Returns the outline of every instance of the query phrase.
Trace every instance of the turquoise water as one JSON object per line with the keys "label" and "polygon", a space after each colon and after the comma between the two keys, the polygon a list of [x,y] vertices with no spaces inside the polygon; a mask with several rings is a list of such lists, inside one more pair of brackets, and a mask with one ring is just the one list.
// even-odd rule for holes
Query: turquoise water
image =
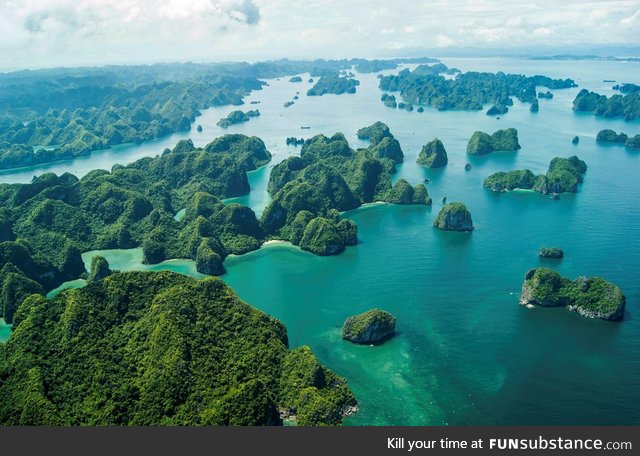
{"label": "turquoise water", "polygon": [[[346,421],[350,425],[529,424],[640,424],[640,284],[640,203],[640,154],[617,146],[603,147],[594,142],[596,133],[606,127],[632,135],[640,132],[640,124],[572,113],[571,102],[582,87],[611,95],[609,79],[638,83],[640,64],[615,62],[556,62],[491,59],[443,59],[446,64],[465,70],[507,71],[576,78],[581,88],[554,91],[554,100],[540,100],[540,112],[534,115],[518,102],[499,121],[480,112],[440,112],[427,108],[423,114],[389,109],[382,105],[375,75],[361,75],[357,95],[302,97],[290,109],[281,106],[298,91],[304,94],[309,84],[290,84],[283,78],[248,98],[260,100],[261,117],[225,130],[262,137],[274,156],[273,163],[250,174],[251,194],[234,200],[261,211],[269,201],[265,191],[271,165],[299,151],[283,144],[286,137],[343,131],[354,147],[366,146],[355,137],[357,129],[379,119],[387,123],[403,147],[406,159],[395,178],[404,177],[414,184],[430,177],[428,188],[434,200],[434,208],[374,205],[345,214],[358,223],[360,243],[337,257],[320,258],[286,244],[274,244],[250,254],[227,259],[225,279],[246,301],[286,323],[291,346],[309,344],[323,363],[347,378],[360,402],[360,411]],[[626,321],[616,323],[586,319],[564,309],[527,309],[517,304],[526,269],[542,265],[552,267],[568,277],[599,275],[618,284],[628,298]],[[554,200],[532,192],[493,193],[481,187],[484,178],[495,171],[525,168],[544,173],[552,157],[574,154],[590,166],[578,193]],[[399,335],[379,347],[357,346],[340,340],[340,326],[346,317],[373,307],[383,308],[397,315]],[[465,154],[466,142],[474,130],[492,131],[510,126],[518,129],[522,150],[471,158]],[[435,230],[431,225],[446,194],[448,201],[463,201],[472,213],[476,229],[473,233],[448,233]],[[163,143],[98,153],[95,162],[84,160],[48,167],[58,172],[70,168],[80,175],[94,167],[161,153]],[[101,252],[115,269],[171,269],[194,274],[193,261],[173,261],[151,267],[141,265],[141,250]],[[414,163],[422,145],[437,136],[445,143],[450,163],[443,169],[425,170]],[[205,131],[190,134],[199,146],[224,132],[214,124],[232,108],[208,109],[198,121]],[[562,261],[540,260],[536,253],[542,245],[562,247],[566,255]],[[0,173],[0,181],[27,181],[40,169]],[[574,134],[581,137],[577,147],[570,142]],[[474,166],[470,172],[463,171],[467,160]],[[170,145],[180,135],[165,140]]]}
{"label": "turquoise water", "polygon": [[0,317],[0,343],[5,342],[10,337],[11,333],[11,325],[7,325],[4,319]]}

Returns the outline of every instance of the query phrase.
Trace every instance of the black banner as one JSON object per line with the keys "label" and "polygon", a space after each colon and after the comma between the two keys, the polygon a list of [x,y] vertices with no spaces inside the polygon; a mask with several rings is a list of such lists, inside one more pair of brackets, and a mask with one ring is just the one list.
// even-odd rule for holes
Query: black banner
{"label": "black banner", "polygon": [[510,455],[514,454],[559,455],[636,455],[640,449],[639,427],[351,427],[329,428],[215,428],[211,427],[193,428],[156,427],[120,428],[109,427],[75,428],[16,427],[12,428],[0,428],[0,454],[13,456],[34,454],[101,455],[119,456],[128,454],[145,455],[291,455],[423,455]]}

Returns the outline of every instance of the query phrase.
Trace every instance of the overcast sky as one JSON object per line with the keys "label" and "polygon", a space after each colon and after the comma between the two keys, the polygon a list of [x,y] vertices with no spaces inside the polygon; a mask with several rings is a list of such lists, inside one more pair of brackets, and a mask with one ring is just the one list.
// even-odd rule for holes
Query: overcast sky
{"label": "overcast sky", "polygon": [[640,1],[513,0],[509,1],[477,0],[439,1],[393,0],[26,0],[0,0],[0,70],[40,67],[118,63],[148,63],[160,61],[184,61],[261,60],[284,57],[296,58],[385,57],[412,50],[468,46],[498,48],[584,44],[595,45],[609,44],[640,45]]}

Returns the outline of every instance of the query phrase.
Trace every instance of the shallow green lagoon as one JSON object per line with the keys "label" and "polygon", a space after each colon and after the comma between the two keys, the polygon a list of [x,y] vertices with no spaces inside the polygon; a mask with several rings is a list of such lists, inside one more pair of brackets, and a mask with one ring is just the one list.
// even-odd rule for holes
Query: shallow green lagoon
{"label": "shallow green lagoon", "polygon": [[[428,190],[434,199],[434,208],[375,205],[345,214],[358,223],[360,244],[335,257],[320,258],[285,244],[274,244],[245,256],[226,259],[227,273],[223,278],[248,302],[287,324],[291,346],[310,345],[322,362],[347,378],[360,402],[360,411],[346,421],[351,425],[372,424],[640,424],[640,202],[640,153],[596,144],[595,136],[600,129],[610,128],[630,134],[640,133],[640,123],[573,114],[570,103],[582,86],[611,95],[610,85],[602,79],[639,83],[640,65],[615,62],[555,62],[490,59],[444,59],[445,63],[465,70],[512,71],[577,79],[580,88],[554,91],[553,100],[541,100],[538,115],[518,103],[499,120],[478,112],[441,112],[428,108],[423,114],[388,109],[382,105],[375,75],[361,75],[357,95],[302,97],[290,109],[281,106],[298,91],[305,92],[309,84],[289,84],[285,77],[248,98],[260,101],[261,116],[225,131],[263,137],[276,163],[299,150],[283,145],[286,137],[343,131],[355,148],[366,145],[354,136],[358,128],[380,119],[387,123],[403,147],[406,159],[395,178],[404,177],[414,184],[429,178]],[[553,267],[566,276],[599,275],[618,284],[628,297],[626,320],[620,323],[585,319],[565,309],[525,309],[517,301],[526,269],[542,265]],[[481,186],[484,178],[495,171],[525,168],[544,173],[552,157],[574,154],[590,166],[579,192],[556,201],[533,192],[492,193]],[[340,326],[346,317],[373,307],[381,307],[397,315],[399,335],[379,347],[357,346],[340,340]],[[466,142],[474,130],[492,131],[516,126],[522,146],[520,152],[469,158],[465,153]],[[463,201],[470,209],[477,229],[472,233],[447,233],[435,230],[431,225],[446,194],[448,201]],[[141,250],[101,252],[115,269],[170,269],[194,275],[193,261],[172,261],[150,267],[141,264]],[[449,164],[441,170],[424,170],[414,163],[421,146],[437,135],[449,153]],[[250,174],[251,194],[234,200],[260,211],[268,204],[266,189],[271,164]],[[232,108],[209,109],[198,121],[205,131],[190,134],[199,146],[225,132],[214,124]],[[165,143],[107,152],[113,161],[105,164],[137,158],[142,150],[155,156]],[[542,245],[562,247],[567,256],[560,261],[538,259],[537,252]],[[0,181],[25,181],[41,169],[0,174]],[[89,160],[46,168],[61,171],[69,166],[80,174],[87,173]],[[581,137],[577,147],[570,143],[574,134]],[[463,171],[468,160],[473,170]]]}

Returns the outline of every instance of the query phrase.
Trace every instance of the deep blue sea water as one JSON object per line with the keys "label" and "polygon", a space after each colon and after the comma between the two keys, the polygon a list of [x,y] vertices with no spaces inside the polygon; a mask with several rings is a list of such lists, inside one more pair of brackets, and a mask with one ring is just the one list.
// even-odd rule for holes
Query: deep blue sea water
{"label": "deep blue sea water", "polygon": [[[360,411],[346,421],[350,425],[531,424],[640,424],[640,154],[621,147],[597,145],[595,135],[605,127],[631,135],[640,133],[640,123],[573,113],[570,105],[581,87],[609,95],[614,93],[604,79],[639,83],[640,63],[495,59],[443,59],[445,64],[467,70],[514,72],[575,79],[580,88],[553,91],[553,100],[540,100],[540,113],[534,114],[518,102],[499,120],[479,112],[439,112],[428,107],[423,114],[384,108],[375,74],[358,75],[361,84],[356,95],[305,97],[309,83],[289,83],[287,78],[269,81],[269,86],[246,99],[257,101],[262,116],[224,130],[214,124],[234,107],[211,108],[195,121],[204,128],[140,146],[125,146],[69,162],[0,173],[0,182],[28,181],[43,171],[84,173],[160,153],[181,138],[190,137],[199,146],[226,132],[260,136],[274,155],[273,164],[300,151],[285,145],[285,137],[344,132],[354,148],[368,145],[355,137],[357,129],[382,119],[404,147],[405,161],[394,179],[402,177],[415,184],[429,178],[428,190],[434,200],[433,208],[372,205],[345,214],[359,224],[360,243],[339,256],[320,258],[284,243],[225,261],[228,272],[223,278],[249,303],[286,323],[291,346],[309,345],[324,364],[347,378],[360,403]],[[517,304],[525,271],[543,264],[569,277],[598,275],[616,283],[627,296],[627,314],[621,323],[586,319],[565,309],[525,308]],[[481,186],[484,178],[495,171],[528,168],[535,173],[545,172],[552,157],[575,155],[586,161],[588,170],[578,193],[554,200],[532,192],[493,193]],[[373,307],[384,308],[398,317],[398,335],[380,347],[356,346],[340,339],[340,327],[346,317]],[[490,132],[506,127],[517,127],[522,150],[472,158],[465,154],[466,143],[475,129]],[[431,226],[444,197],[467,204],[477,229],[472,233],[441,232]],[[450,159],[445,169],[429,170],[414,164],[421,147],[436,136],[443,141]],[[232,200],[249,205],[259,214],[268,202],[266,188],[271,164],[250,174],[251,194]],[[133,251],[103,253],[116,269],[140,268],[139,255]],[[562,261],[542,260],[536,254],[542,245],[563,247],[566,256]],[[193,273],[192,262],[174,261],[157,267]],[[298,90],[301,96],[292,107],[282,107]],[[579,145],[571,145],[573,135],[581,137]],[[463,167],[468,161],[474,167],[467,173]]]}

